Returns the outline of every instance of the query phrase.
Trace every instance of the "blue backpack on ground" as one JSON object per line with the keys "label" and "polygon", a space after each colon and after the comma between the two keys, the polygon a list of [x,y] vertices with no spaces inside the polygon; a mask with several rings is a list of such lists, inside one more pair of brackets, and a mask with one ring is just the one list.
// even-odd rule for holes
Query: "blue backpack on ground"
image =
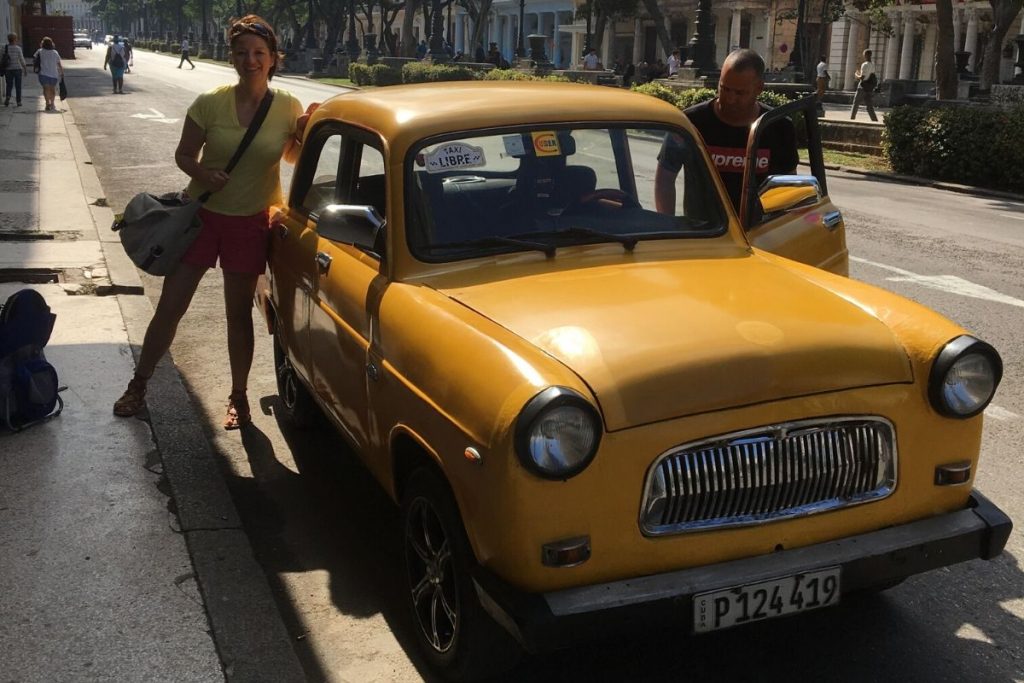
{"label": "blue backpack on ground", "polygon": [[46,360],[43,350],[51,335],[56,318],[42,296],[36,290],[24,289],[11,295],[0,309],[0,423],[14,432],[60,414],[64,404],[58,393],[66,387],[59,387],[56,369]]}

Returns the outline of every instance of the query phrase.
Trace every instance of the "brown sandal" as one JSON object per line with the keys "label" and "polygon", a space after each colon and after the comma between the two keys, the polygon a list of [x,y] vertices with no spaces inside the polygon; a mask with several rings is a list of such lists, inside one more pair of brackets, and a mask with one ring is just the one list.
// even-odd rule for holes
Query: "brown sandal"
{"label": "brown sandal", "polygon": [[227,405],[228,409],[223,424],[224,430],[235,430],[251,423],[251,414],[249,404],[247,399],[246,390],[233,390],[229,396]]}
{"label": "brown sandal", "polygon": [[122,417],[130,417],[135,415],[141,411],[146,405],[145,397],[147,388],[146,381],[135,376],[129,383],[127,388],[124,393],[115,403],[113,407],[113,411],[114,415]]}

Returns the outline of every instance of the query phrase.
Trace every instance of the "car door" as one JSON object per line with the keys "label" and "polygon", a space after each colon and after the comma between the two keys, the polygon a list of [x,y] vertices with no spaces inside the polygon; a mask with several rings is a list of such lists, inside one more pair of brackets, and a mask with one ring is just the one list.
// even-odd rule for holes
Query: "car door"
{"label": "car door", "polygon": [[[752,127],[748,143],[744,187],[741,204],[741,219],[750,242],[754,246],[779,255],[843,275],[848,275],[848,254],[845,236],[845,227],[841,212],[832,204],[828,194],[816,109],[816,97],[812,96],[766,112]],[[760,188],[756,186],[754,159],[760,134],[770,122],[795,113],[804,117],[811,171],[807,175],[769,178]]]}
{"label": "car door", "polygon": [[[368,439],[367,381],[371,319],[367,306],[371,284],[380,276],[381,258],[376,254],[317,235],[312,265],[315,269],[315,291],[311,301],[309,325],[314,389],[331,414],[358,448],[364,448]],[[341,155],[335,190],[336,203],[374,206],[382,217],[385,213],[385,183],[383,146],[375,135],[361,130],[339,127],[330,134],[341,138]],[[315,213],[311,218],[315,227]]]}

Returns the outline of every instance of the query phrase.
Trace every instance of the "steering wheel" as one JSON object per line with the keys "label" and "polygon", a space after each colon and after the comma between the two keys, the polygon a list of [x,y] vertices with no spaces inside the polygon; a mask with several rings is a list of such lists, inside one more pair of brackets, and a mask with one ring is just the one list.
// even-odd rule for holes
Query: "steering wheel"
{"label": "steering wheel", "polygon": [[631,195],[618,189],[604,188],[580,196],[575,199],[562,211],[562,215],[614,208],[616,210],[631,208],[635,209],[642,208],[637,199]]}

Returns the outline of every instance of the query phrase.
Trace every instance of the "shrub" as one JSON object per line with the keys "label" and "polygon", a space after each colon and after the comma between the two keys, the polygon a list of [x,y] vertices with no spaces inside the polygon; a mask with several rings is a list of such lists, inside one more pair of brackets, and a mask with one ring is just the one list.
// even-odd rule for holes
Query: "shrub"
{"label": "shrub", "polygon": [[349,65],[349,78],[356,86],[385,86],[401,84],[402,80],[402,72],[398,69],[380,63],[371,65],[356,62]]}
{"label": "shrub", "polygon": [[569,82],[569,79],[563,76],[552,74],[545,76],[538,76],[528,72],[510,69],[494,69],[485,72],[479,75],[479,80],[496,81],[540,81]]}
{"label": "shrub", "polygon": [[432,64],[420,62],[405,63],[402,68],[402,83],[418,83],[452,81],[467,81],[476,80],[477,72],[471,68],[454,64]]}
{"label": "shrub", "polygon": [[886,117],[883,135],[883,150],[895,172],[986,187],[1019,191],[1024,183],[1024,106],[1008,110],[967,107],[929,109],[910,107],[896,107]]}
{"label": "shrub", "polygon": [[[637,92],[658,98],[680,108],[685,108],[680,106],[680,93],[673,89],[655,82],[631,86],[631,90]],[[692,91],[683,91],[687,93]],[[714,97],[713,91],[710,91]]]}

